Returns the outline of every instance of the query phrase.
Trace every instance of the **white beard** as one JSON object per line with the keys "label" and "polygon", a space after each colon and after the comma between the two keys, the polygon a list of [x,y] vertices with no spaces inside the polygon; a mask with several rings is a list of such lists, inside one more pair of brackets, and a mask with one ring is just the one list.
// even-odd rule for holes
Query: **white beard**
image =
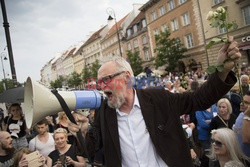
{"label": "white beard", "polygon": [[125,98],[123,96],[121,97],[117,97],[116,96],[115,101],[116,102],[112,103],[109,101],[108,102],[108,106],[115,109],[119,109],[124,103],[125,102]]}

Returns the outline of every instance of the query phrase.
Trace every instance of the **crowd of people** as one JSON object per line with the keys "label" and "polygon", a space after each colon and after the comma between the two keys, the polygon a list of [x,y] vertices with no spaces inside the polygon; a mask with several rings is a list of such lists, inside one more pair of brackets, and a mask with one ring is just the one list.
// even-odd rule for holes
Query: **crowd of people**
{"label": "crowd of people", "polygon": [[[208,76],[203,75],[200,71],[179,75],[168,74],[160,80],[154,81],[145,80],[142,87],[136,85],[128,86],[134,76],[130,64],[123,58],[113,57],[102,65],[98,72],[98,83],[106,96],[98,110],[91,110],[88,116],[72,111],[76,124],[71,123],[64,111],[42,119],[31,129],[27,129],[21,106],[15,102],[8,109],[8,115],[3,119],[0,134],[0,166],[17,166],[21,167],[34,166],[54,167],[65,166],[87,166],[88,160],[93,166],[126,167],[148,166],[153,167],[190,167],[194,166],[207,167],[245,167],[250,166],[250,93],[249,84],[250,68],[241,70],[241,77],[239,82],[232,71],[234,64],[241,56],[236,42],[231,40],[230,44],[226,44],[218,53],[218,64],[224,63],[224,69]],[[79,139],[75,136],[75,132],[81,132],[85,140],[87,152],[79,145]],[[242,99],[241,90],[237,82],[242,84]]]}

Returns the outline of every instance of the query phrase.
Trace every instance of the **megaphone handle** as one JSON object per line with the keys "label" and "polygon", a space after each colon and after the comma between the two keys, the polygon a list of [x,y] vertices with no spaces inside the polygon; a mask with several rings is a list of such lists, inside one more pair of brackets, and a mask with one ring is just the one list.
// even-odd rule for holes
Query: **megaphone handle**
{"label": "megaphone handle", "polygon": [[[68,106],[65,101],[62,97],[58,92],[58,91],[54,89],[55,90],[51,90],[51,92],[55,95],[59,102],[63,110],[69,119],[72,123],[76,124],[76,122]],[[84,150],[85,153],[87,157],[89,162],[91,163],[91,160],[88,153],[85,140],[83,137],[81,132],[79,130],[77,133],[77,137],[79,142]]]}

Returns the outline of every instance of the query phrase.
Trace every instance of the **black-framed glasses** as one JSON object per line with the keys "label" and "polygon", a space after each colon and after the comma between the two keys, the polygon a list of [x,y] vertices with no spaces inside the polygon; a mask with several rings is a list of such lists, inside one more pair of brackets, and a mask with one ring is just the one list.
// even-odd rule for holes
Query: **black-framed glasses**
{"label": "black-framed glasses", "polygon": [[125,72],[126,71],[122,71],[111,75],[109,75],[100,79],[99,81],[98,79],[98,83],[104,82],[102,83],[107,84],[109,84],[112,80],[113,78]]}
{"label": "black-framed glasses", "polygon": [[211,143],[214,144],[219,147],[222,147],[223,143],[217,140],[213,139],[211,139]]}

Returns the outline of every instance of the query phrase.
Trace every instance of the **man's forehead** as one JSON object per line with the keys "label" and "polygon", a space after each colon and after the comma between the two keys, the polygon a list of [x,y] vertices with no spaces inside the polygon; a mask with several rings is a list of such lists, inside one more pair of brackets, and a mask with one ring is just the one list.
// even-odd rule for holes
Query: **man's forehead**
{"label": "man's forehead", "polygon": [[45,124],[41,124],[37,125],[37,127],[45,127],[47,125]]}
{"label": "man's forehead", "polygon": [[242,98],[246,101],[249,101],[250,103],[250,96],[246,95]]}
{"label": "man's forehead", "polygon": [[100,68],[98,72],[98,79],[99,79],[114,73],[116,72],[116,66],[115,62],[108,62],[104,64],[103,64]]}
{"label": "man's forehead", "polygon": [[11,136],[8,132],[1,132],[0,135],[1,137],[0,138],[5,139]]}

